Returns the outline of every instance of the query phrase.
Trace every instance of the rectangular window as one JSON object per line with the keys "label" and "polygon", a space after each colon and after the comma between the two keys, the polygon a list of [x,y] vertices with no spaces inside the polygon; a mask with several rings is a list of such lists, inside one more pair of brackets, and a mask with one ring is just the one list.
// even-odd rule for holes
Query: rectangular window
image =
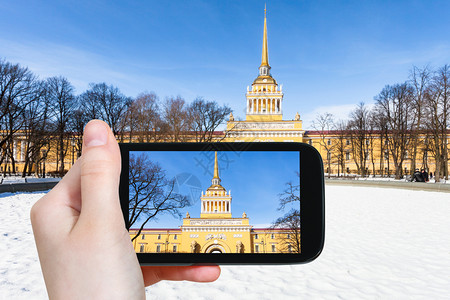
{"label": "rectangular window", "polygon": [[258,239],[258,234],[255,234],[255,239]]}
{"label": "rectangular window", "polygon": [[350,140],[348,138],[346,141],[346,145],[350,145]]}
{"label": "rectangular window", "polygon": [[159,241],[161,238],[161,234],[159,234],[157,238]]}
{"label": "rectangular window", "polygon": [[145,245],[144,244],[140,244],[140,251],[141,253],[145,251]]}
{"label": "rectangular window", "polygon": [[174,253],[177,252],[177,245],[173,245],[173,251]]}
{"label": "rectangular window", "polygon": [[291,244],[288,244],[288,252],[292,252],[292,248]]}
{"label": "rectangular window", "polygon": [[145,234],[142,234],[141,239],[144,240],[145,238]]}
{"label": "rectangular window", "polygon": [[312,140],[310,140],[308,141],[309,145],[312,145]]}
{"label": "rectangular window", "polygon": [[272,246],[272,252],[276,252],[276,247],[273,243]]}
{"label": "rectangular window", "polygon": [[345,154],[346,160],[350,160],[350,153],[349,152],[345,152],[347,153]]}
{"label": "rectangular window", "polygon": [[291,237],[289,233],[287,235],[287,239],[290,239]]}
{"label": "rectangular window", "polygon": [[259,245],[255,245],[255,252],[258,253],[259,253]]}
{"label": "rectangular window", "polygon": [[158,253],[162,250],[161,249],[160,245],[157,245],[156,250],[157,254]]}
{"label": "rectangular window", "polygon": [[331,145],[331,139],[328,139],[327,144],[330,145]]}
{"label": "rectangular window", "polygon": [[275,234],[271,234],[271,239],[275,239]]}
{"label": "rectangular window", "polygon": [[177,240],[177,235],[175,233],[174,237],[174,240]]}

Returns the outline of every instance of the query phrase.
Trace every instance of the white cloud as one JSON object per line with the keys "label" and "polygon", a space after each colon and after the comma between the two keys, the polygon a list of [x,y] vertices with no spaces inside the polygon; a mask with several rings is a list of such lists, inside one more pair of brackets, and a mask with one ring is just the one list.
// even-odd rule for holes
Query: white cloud
{"label": "white cloud", "polygon": [[303,124],[303,128],[307,130],[312,130],[313,128],[312,124],[319,114],[331,113],[336,121],[340,119],[345,120],[349,118],[350,113],[356,106],[356,104],[345,104],[343,105],[321,106],[317,107],[313,110],[307,113],[302,116]]}

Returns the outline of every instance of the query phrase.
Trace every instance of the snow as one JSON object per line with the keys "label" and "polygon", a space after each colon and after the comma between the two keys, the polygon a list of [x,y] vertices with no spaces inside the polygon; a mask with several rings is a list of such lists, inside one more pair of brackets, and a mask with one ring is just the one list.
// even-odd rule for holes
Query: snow
{"label": "snow", "polygon": [[[326,239],[324,251],[314,262],[302,265],[268,266],[222,266],[222,275],[215,283],[161,282],[147,289],[147,299],[275,299],[281,296],[285,299],[387,299],[450,299],[450,198],[448,193],[365,187],[341,186],[326,186]],[[42,193],[27,194],[0,194],[0,299],[47,299],[29,220],[29,210],[33,203],[43,195]]]}

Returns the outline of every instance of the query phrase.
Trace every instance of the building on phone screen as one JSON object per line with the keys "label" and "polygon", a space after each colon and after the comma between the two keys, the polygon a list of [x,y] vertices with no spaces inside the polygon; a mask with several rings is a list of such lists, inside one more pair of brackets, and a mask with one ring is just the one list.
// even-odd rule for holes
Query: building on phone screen
{"label": "building on phone screen", "polygon": [[[239,217],[232,217],[232,200],[231,191],[222,186],[219,171],[218,160],[216,151],[214,163],[214,174],[209,188],[201,194],[201,207],[199,217],[191,217],[188,212],[179,228],[162,228],[156,229],[148,228],[141,231],[138,237],[133,240],[135,251],[139,253],[298,253],[300,249],[300,228],[254,228],[250,223],[249,216],[244,212],[239,212]],[[129,232],[132,239],[140,230],[131,228]]]}

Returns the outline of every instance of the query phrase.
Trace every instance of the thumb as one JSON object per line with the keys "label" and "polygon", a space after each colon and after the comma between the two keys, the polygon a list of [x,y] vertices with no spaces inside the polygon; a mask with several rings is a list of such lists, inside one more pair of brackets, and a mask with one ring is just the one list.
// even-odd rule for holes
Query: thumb
{"label": "thumb", "polygon": [[96,225],[98,229],[108,226],[121,224],[123,226],[123,218],[120,206],[119,195],[119,182],[121,166],[121,161],[120,150],[114,136],[109,127],[104,121],[94,120],[85,125],[81,161],[81,209],[79,222],[87,222],[89,226]]}

